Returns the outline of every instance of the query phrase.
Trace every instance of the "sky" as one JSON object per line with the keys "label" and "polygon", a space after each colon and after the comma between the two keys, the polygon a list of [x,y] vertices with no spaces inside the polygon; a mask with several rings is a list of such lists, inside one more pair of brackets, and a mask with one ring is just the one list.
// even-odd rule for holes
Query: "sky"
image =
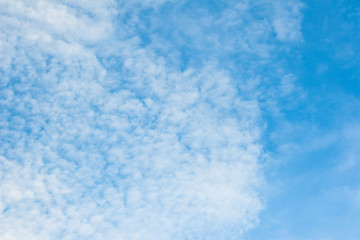
{"label": "sky", "polygon": [[128,1],[98,0],[0,0],[0,240],[11,240],[265,240],[360,240],[360,2],[355,0],[217,0],[134,0]]}

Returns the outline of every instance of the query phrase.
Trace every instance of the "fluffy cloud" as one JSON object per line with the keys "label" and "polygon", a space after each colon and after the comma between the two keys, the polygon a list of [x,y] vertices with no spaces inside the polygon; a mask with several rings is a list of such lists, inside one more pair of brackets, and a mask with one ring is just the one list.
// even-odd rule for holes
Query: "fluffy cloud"
{"label": "fluffy cloud", "polygon": [[[0,236],[3,239],[115,239],[237,239],[245,231],[253,227],[263,206],[258,191],[262,181],[259,162],[263,149],[259,142],[261,113],[256,97],[243,99],[238,90],[238,84],[230,72],[209,57],[203,64],[188,65],[184,72],[168,58],[157,54],[156,39],[162,41],[156,32],[149,35],[153,43],[145,47],[138,32],[144,20],[134,18],[127,21],[127,13],[160,8],[162,1],[149,1],[145,4],[116,4],[112,1],[2,1],[1,17],[1,82],[0,117],[1,152]],[[257,34],[246,37],[242,31],[234,41],[222,40],[231,49],[241,49],[247,54],[253,54],[251,46],[260,49],[256,56],[267,59],[269,46],[259,43],[261,36],[269,36],[266,21],[255,22],[249,26],[249,33],[257,28]],[[229,30],[243,7],[239,6],[228,19],[223,16],[216,20],[219,24],[224,21]],[[195,40],[204,36],[191,35]]]}

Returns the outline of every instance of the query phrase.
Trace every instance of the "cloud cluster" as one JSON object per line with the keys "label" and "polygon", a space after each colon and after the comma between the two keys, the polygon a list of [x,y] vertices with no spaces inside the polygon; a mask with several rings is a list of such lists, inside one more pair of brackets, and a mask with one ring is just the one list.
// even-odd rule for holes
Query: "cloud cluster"
{"label": "cloud cluster", "polygon": [[[191,62],[184,71],[173,60],[180,55],[172,55],[171,48],[164,47],[170,57],[158,53],[162,39],[156,31],[157,16],[148,22],[130,14],[161,10],[162,0],[128,4],[111,1],[3,1],[0,14],[1,43],[0,96],[0,168],[1,182],[0,205],[0,239],[157,239],[238,239],[243,232],[253,227],[263,206],[257,190],[262,181],[259,163],[263,149],[259,141],[261,130],[261,114],[256,97],[246,99],[239,95],[238,83],[231,73],[210,57],[200,64]],[[231,49],[248,49],[246,57],[261,45],[268,49],[264,42],[257,46],[260,37],[269,35],[266,21],[254,22],[250,27],[251,36],[244,37],[247,31],[239,33],[234,40],[226,40],[216,33],[219,43],[225,43]],[[198,44],[208,33],[198,37],[199,30],[190,27],[183,31],[186,40]],[[228,15],[224,14],[215,20],[227,27],[236,26],[239,16]],[[152,44],[146,45],[140,31],[145,24],[154,25],[154,33],[146,33]],[[208,49],[196,45],[192,51],[208,53]],[[295,34],[279,34],[280,38],[294,39]],[[266,50],[260,50],[258,57],[267,58]],[[246,9],[237,4],[237,9]]]}

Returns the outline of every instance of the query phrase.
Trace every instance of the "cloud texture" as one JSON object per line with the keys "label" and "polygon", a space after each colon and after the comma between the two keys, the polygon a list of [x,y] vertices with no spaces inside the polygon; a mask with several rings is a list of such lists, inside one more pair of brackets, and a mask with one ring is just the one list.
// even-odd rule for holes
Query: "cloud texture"
{"label": "cloud texture", "polygon": [[[243,232],[253,227],[263,206],[258,190],[263,180],[259,164],[262,154],[260,139],[262,129],[261,110],[256,89],[253,96],[247,92],[256,88],[252,80],[256,66],[263,67],[275,51],[276,38],[282,41],[297,41],[301,36],[298,30],[297,15],[289,22],[285,11],[298,13],[296,7],[279,8],[266,1],[254,4],[244,1],[235,5],[230,0],[224,4],[220,15],[212,14],[209,7],[199,11],[199,21],[191,19],[191,13],[184,11],[188,3],[176,4],[170,1],[153,1],[124,3],[111,1],[2,1],[0,11],[0,78],[0,170],[1,182],[0,205],[0,238],[5,240],[20,239],[122,239],[126,240],[145,239],[238,239]],[[286,94],[293,89],[293,76],[283,73],[280,91]],[[266,12],[259,11],[260,18],[249,14],[258,4],[264,4]],[[167,24],[161,21],[158,15],[168,11],[174,13]],[[240,68],[242,79],[234,78],[236,63]],[[219,59],[230,59],[227,67]],[[283,18],[273,18],[280,11]],[[234,38],[228,35],[237,28]],[[273,43],[264,43],[264,38]]]}

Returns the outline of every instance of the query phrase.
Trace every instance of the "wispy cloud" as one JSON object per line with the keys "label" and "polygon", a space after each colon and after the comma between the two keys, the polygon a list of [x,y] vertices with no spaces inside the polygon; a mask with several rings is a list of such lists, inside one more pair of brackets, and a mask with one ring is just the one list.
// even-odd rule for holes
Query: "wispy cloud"
{"label": "wispy cloud", "polygon": [[291,41],[296,42],[302,40],[301,28],[301,24],[302,16],[301,9],[305,6],[301,2],[297,1],[276,1],[275,4],[275,13],[272,22],[276,34],[276,38],[282,41]]}

